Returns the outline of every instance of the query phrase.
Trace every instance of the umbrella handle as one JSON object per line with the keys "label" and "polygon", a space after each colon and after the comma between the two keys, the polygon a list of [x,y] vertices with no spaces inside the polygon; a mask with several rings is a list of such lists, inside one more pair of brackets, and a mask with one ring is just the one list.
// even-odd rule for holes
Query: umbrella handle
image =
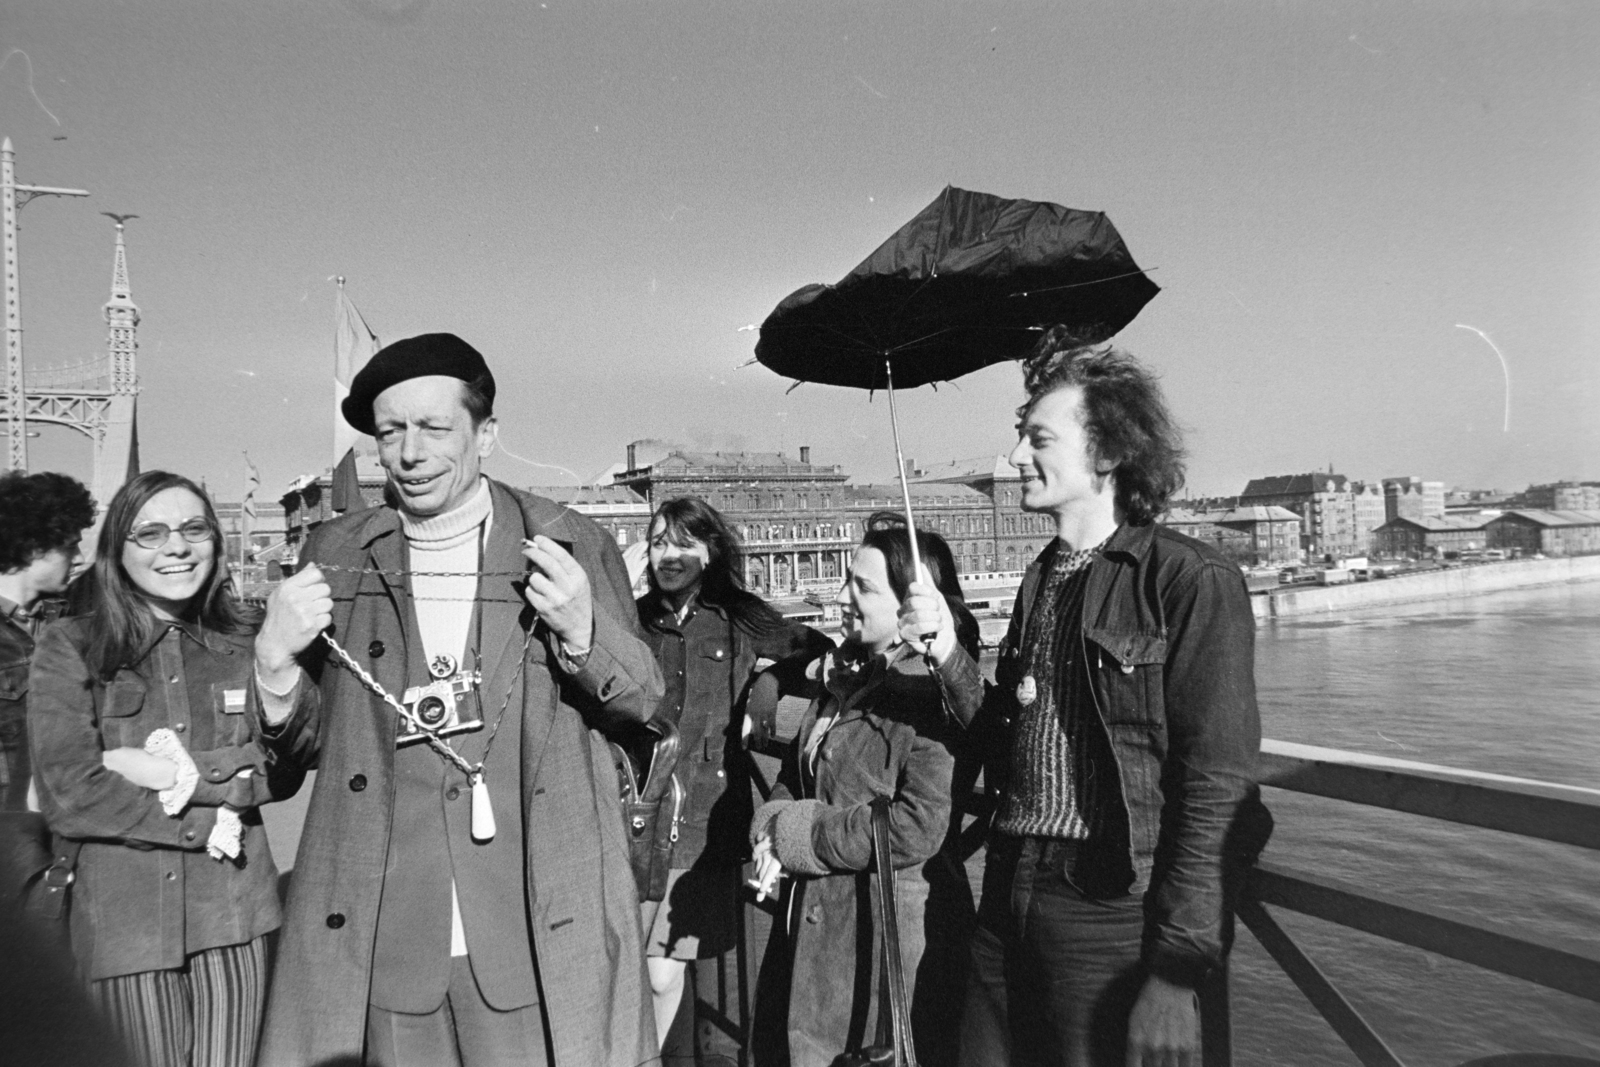
{"label": "umbrella handle", "polygon": [[[915,523],[902,451],[895,403],[892,376],[892,362],[885,358],[886,385],[899,479],[913,564],[913,573],[920,580],[923,568],[918,542]],[[926,649],[925,654],[931,663],[933,642],[937,639],[937,633],[921,635]]]}

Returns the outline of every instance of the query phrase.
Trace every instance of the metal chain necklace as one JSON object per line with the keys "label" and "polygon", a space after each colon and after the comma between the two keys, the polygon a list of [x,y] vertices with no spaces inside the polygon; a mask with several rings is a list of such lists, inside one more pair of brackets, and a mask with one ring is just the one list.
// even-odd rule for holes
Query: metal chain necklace
{"label": "metal chain necklace", "polygon": [[483,759],[474,764],[466,760],[431,727],[424,723],[408,708],[401,703],[361,666],[350,655],[330,634],[325,632],[320,636],[336,656],[358,679],[416,729],[432,748],[466,775],[471,786],[471,832],[474,839],[482,843],[492,840],[497,831],[487,789],[485,764],[525,665],[533,634],[531,628],[526,635],[517,667],[508,686],[502,705],[486,741]]}
{"label": "metal chain necklace", "polygon": [[[526,634],[517,666],[508,685],[502,704],[486,740],[482,758],[474,764],[468,761],[450,745],[438,731],[388,691],[343,648],[330,633],[324,631],[320,636],[334,654],[364,685],[398,713],[446,762],[455,766],[466,776],[471,788],[470,826],[472,839],[485,844],[495,837],[497,831],[487,786],[485,765],[526,662],[535,629],[531,626]],[[469,572],[387,572],[375,569],[328,566],[322,569],[381,574],[403,573],[415,576],[460,577]],[[479,560],[486,554],[487,523],[479,528]],[[481,598],[475,597],[479,605],[473,627],[481,646]],[[474,686],[474,695],[482,712],[481,688]],[[477,576],[482,577],[501,572],[477,572]],[[475,653],[477,661],[481,666],[481,653]]]}

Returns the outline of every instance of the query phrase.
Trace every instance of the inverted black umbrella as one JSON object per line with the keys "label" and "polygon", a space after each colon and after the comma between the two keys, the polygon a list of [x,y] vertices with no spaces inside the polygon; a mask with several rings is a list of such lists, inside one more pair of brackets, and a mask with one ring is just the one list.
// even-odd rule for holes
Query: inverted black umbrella
{"label": "inverted black umbrella", "polygon": [[1103,213],[1074,210],[1050,203],[1002,198],[949,187],[836,285],[811,284],[786,297],[762,324],[755,352],[758,362],[798,382],[886,390],[902,493],[916,565],[921,568],[894,403],[894,389],[945,381],[998,362],[1025,357],[1045,329],[1063,323],[1086,345],[1105,341],[1131,321],[1159,289],[1136,264],[1113,225]]}

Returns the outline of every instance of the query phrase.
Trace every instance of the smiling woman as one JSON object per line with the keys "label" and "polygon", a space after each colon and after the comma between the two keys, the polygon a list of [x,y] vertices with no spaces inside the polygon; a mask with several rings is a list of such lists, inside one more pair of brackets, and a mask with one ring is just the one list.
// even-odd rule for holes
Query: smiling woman
{"label": "smiling woman", "polygon": [[249,708],[256,616],[238,603],[221,566],[222,537],[211,503],[200,488],[183,476],[153,470],[127,483],[112,501],[100,534],[96,561],[74,594],[76,614],[44,632],[30,674],[29,722],[40,807],[55,838],[55,855],[77,856],[69,932],[89,989],[140,1063],[251,1064],[265,995],[265,936],[280,925],[276,871],[256,807],[295,792],[304,772],[281,766],[270,771]]}

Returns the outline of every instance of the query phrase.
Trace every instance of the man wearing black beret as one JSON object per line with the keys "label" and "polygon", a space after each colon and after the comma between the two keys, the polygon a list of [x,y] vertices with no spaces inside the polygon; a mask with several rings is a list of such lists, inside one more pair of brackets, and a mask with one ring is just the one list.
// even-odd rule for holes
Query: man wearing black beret
{"label": "man wearing black beret", "polygon": [[629,1067],[652,1059],[657,1049],[640,937],[637,903],[609,756],[595,729],[648,720],[664,687],[653,657],[639,635],[626,569],[614,543],[598,526],[561,506],[489,480],[480,467],[495,445],[494,378],[480,353],[453,334],[429,334],[390,344],[357,373],[342,409],[351,426],[376,437],[392,503],[329,521],[307,538],[300,571],[276,590],[257,643],[256,699],[276,758],[319,768],[292,879],[259,1060],[266,1067],[342,1062],[394,1065],[540,1064]]}

